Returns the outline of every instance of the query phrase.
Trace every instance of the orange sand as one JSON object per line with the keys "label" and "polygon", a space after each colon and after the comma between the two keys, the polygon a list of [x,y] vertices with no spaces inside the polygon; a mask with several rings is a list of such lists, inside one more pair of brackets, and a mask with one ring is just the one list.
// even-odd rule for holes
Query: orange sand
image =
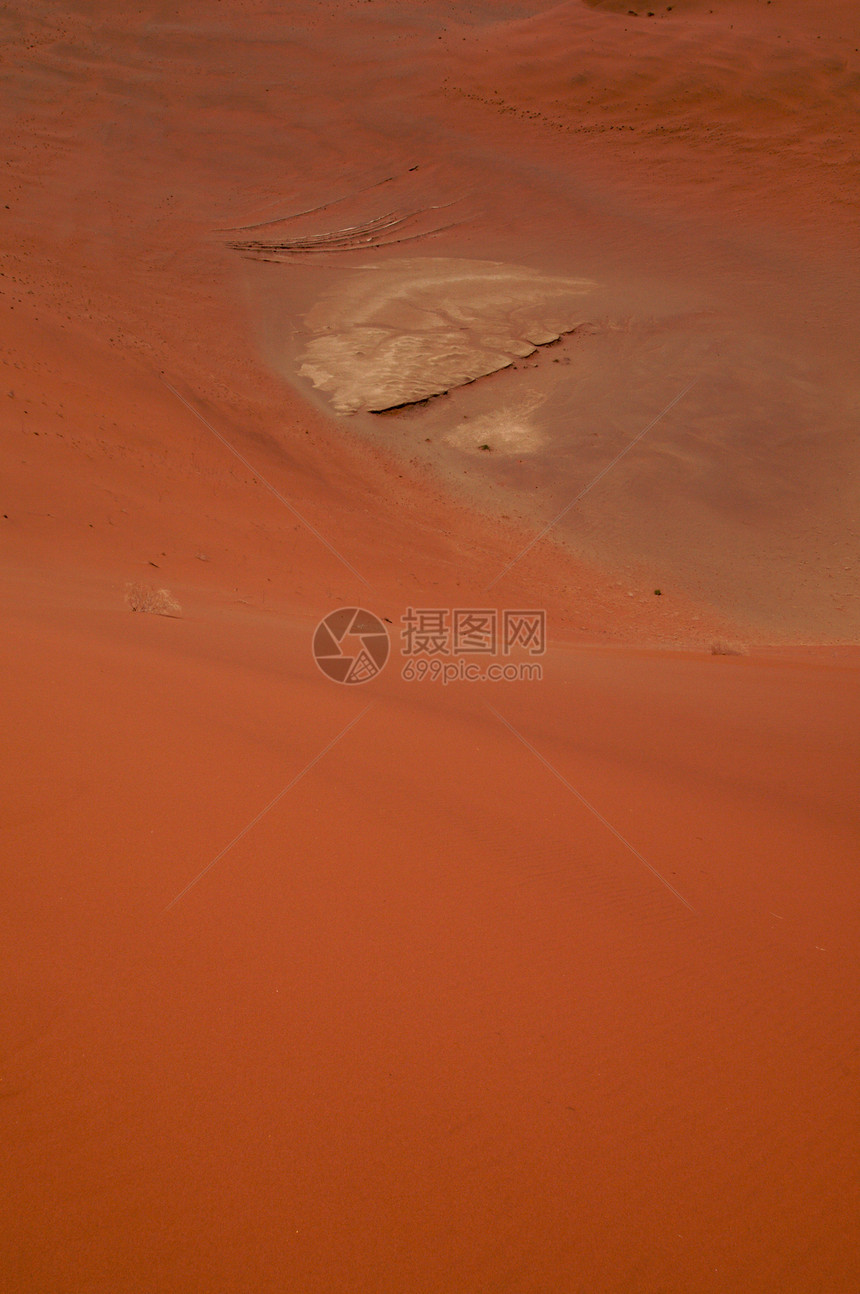
{"label": "orange sand", "polygon": [[[858,279],[848,123],[858,90],[852,4],[682,3],[633,19],[613,4],[316,2],[278,12],[256,1],[110,9],[82,0],[73,7],[13,5],[5,16],[17,63],[4,102],[2,527],[4,828],[0,1115],[6,1152],[1,1285],[14,1294],[459,1292],[641,1294],[854,1294],[860,1281],[856,1241],[857,754],[856,469],[851,323]],[[341,420],[295,371],[304,312],[368,253],[348,250],[276,264],[243,260],[225,230],[332,203],[294,228],[310,237],[399,210],[416,212],[417,242],[372,253],[492,259],[602,284],[596,328],[423,407]],[[313,625],[337,606],[365,605],[397,628],[407,606],[545,607],[551,640],[541,684],[404,683],[398,656],[366,687],[336,687],[310,659]],[[692,380],[696,384],[542,541],[485,591],[536,533]],[[124,599],[130,582],[171,590],[182,617],[132,614]],[[203,876],[199,875],[353,720],[358,720]],[[715,639],[744,644],[745,655],[711,655]]]}

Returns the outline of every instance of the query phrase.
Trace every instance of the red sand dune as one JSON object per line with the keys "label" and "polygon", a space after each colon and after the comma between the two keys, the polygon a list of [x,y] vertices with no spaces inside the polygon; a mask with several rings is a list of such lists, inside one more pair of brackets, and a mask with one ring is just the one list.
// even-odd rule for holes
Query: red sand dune
{"label": "red sand dune", "polygon": [[[6,7],[2,312],[4,858],[0,1104],[7,1164],[1,1285],[15,1294],[372,1291],[853,1294],[857,1287],[857,735],[856,434],[857,164],[850,143],[860,64],[854,5],[750,0],[675,5],[406,2],[53,6]],[[595,282],[588,327],[424,406],[341,418],[298,371],[306,312],[358,268],[410,255],[496,261]],[[540,683],[407,683],[396,637],[406,607],[544,607],[551,637]],[[333,608],[358,604],[391,621],[394,652],[383,674],[363,687],[336,687],[311,661],[312,628]],[[130,584],[171,591],[181,616],[132,614]],[[509,563],[647,427],[646,435],[508,570]],[[250,240],[293,247],[273,260],[227,245]],[[379,245],[387,219],[410,244]]]}

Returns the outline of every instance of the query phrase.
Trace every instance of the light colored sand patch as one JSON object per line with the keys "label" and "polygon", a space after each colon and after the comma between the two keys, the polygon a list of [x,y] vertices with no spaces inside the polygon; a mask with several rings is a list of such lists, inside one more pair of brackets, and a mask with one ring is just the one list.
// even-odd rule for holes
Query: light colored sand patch
{"label": "light colored sand patch", "polygon": [[532,415],[547,400],[543,394],[534,394],[526,399],[464,421],[447,433],[444,438],[447,443],[464,452],[490,452],[519,456],[537,452],[546,442],[546,437],[533,420]]}
{"label": "light colored sand patch", "polygon": [[358,271],[319,300],[304,320],[309,339],[301,358],[300,373],[329,395],[337,412],[379,411],[428,398],[501,369],[584,323],[584,300],[594,286],[591,281],[542,275],[526,268],[493,262],[438,258],[394,260]]}

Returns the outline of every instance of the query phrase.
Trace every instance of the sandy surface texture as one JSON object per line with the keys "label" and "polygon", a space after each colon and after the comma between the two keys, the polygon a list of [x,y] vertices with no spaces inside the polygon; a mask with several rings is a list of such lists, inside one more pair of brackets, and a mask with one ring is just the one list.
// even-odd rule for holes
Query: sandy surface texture
{"label": "sandy surface texture", "polygon": [[6,43],[0,219],[3,864],[0,870],[0,1120],[5,1153],[0,1288],[21,1294],[857,1294],[859,665],[857,568],[858,22],[848,0],[681,0],[651,9],[612,0],[314,0],[115,4],[11,2],[0,17]]}

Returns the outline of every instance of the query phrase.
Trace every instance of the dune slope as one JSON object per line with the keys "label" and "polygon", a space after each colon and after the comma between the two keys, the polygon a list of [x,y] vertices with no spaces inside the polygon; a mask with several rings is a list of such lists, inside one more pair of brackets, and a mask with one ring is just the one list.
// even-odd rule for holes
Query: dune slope
{"label": "dune slope", "polygon": [[[9,4],[1,18],[15,60],[4,94],[0,272],[4,779],[0,1039],[0,1110],[10,1186],[2,1202],[2,1286],[15,1294],[385,1291],[854,1293],[860,1277],[856,1246],[857,811],[856,386],[851,331],[858,274],[847,129],[858,91],[851,5],[682,2],[653,12],[608,3],[367,3],[107,5]],[[542,680],[468,682],[403,676],[408,609],[545,611],[548,651],[500,658],[541,665]],[[337,410],[301,369],[309,345],[368,325],[406,336],[444,379],[390,413]],[[314,627],[337,607],[365,607],[389,627],[386,668],[363,686],[338,686],[312,660]],[[449,285],[475,262],[521,267],[522,284],[589,284],[581,300],[477,303]],[[465,370],[450,357],[466,333],[471,347],[511,362]],[[417,291],[414,264],[430,260],[432,292]]]}

